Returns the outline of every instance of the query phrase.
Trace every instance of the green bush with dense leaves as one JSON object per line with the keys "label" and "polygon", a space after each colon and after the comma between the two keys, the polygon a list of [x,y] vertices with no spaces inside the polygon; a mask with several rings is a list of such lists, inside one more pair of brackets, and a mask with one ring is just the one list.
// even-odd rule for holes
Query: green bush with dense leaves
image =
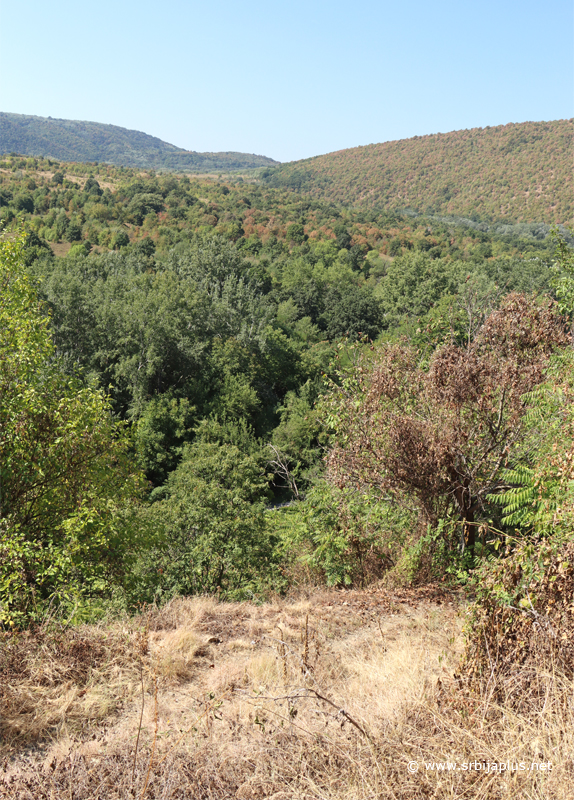
{"label": "green bush with dense leaves", "polygon": [[23,268],[21,238],[0,241],[0,624],[20,625],[28,619],[41,617],[48,606],[72,605],[84,598],[103,595],[122,585],[129,570],[130,553],[138,541],[133,515],[133,503],[138,492],[139,476],[128,455],[129,445],[124,426],[113,419],[108,399],[100,392],[63,373],[56,358],[47,317]]}
{"label": "green bush with dense leaves", "polygon": [[262,468],[261,459],[244,453],[233,444],[199,441],[185,448],[182,460],[163,487],[163,499],[155,501],[148,512],[155,529],[163,533],[163,546],[144,555],[139,566],[143,580],[158,599],[179,595],[215,593],[229,599],[243,599],[261,595],[271,587],[282,588],[276,537],[271,534],[266,525],[265,502],[269,480]]}

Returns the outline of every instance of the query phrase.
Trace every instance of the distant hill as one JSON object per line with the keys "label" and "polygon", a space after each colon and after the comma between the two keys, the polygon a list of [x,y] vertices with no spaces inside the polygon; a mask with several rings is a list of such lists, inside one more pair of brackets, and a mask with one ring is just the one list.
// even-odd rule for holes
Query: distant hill
{"label": "distant hill", "polygon": [[328,199],[348,205],[392,211],[412,210],[426,214],[467,217],[480,220],[520,222],[572,223],[574,212],[572,165],[573,159],[573,119],[547,122],[532,122],[451,132],[353,148],[286,164],[262,172],[261,178],[267,185],[295,190],[317,198]]}
{"label": "distant hill", "polygon": [[17,153],[21,155],[48,157],[63,161],[100,162],[123,166],[172,170],[198,173],[235,171],[275,165],[280,163],[263,156],[235,152],[203,153],[184,150],[145,133],[116,126],[93,122],[57,119],[0,112],[0,153]]}

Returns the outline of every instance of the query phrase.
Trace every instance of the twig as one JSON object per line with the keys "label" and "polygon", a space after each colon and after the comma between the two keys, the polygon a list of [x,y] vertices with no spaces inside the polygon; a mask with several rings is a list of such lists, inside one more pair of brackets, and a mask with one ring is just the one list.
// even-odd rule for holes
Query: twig
{"label": "twig", "polygon": [[380,618],[376,621],[378,622],[378,626],[383,642],[383,647],[386,649],[384,634],[382,628]]}
{"label": "twig", "polygon": [[[323,694],[312,688],[306,687],[300,690],[303,693],[291,693],[287,695],[277,696],[268,696],[264,695],[250,696],[251,701],[260,699],[269,700],[276,702],[283,700],[308,699],[310,691],[318,699],[325,702],[333,708],[337,710],[337,716],[343,716],[349,722],[364,736],[371,742],[373,738],[361,726],[345,709],[340,707]],[[244,692],[247,690],[234,689],[235,692]]]}
{"label": "twig", "polygon": [[144,788],[140,796],[140,800],[144,797],[148,787],[150,775],[156,748],[158,728],[158,698],[157,675],[154,675],[154,736],[152,746],[152,750],[149,761]]}
{"label": "twig", "polygon": [[[283,641],[281,641],[279,650],[282,661],[282,672],[283,682],[286,687],[288,680],[287,661],[287,657],[285,645]],[[283,636],[283,632],[279,625],[277,627],[282,637]]]}
{"label": "twig", "polygon": [[309,618],[307,613],[305,623],[304,642],[303,661],[303,665],[306,672],[310,672],[309,661],[309,631],[308,626]]}
{"label": "twig", "polygon": [[[364,736],[371,741],[371,737],[345,709],[339,708],[338,715],[342,716],[346,719]],[[307,690],[313,693],[319,699],[328,704],[337,710],[338,706],[329,699],[312,688]]]}
{"label": "twig", "polygon": [[132,774],[132,785],[135,778],[136,763],[143,718],[144,708],[145,695],[144,691],[143,672],[143,665],[140,661],[140,675],[142,695],[142,700],[140,717],[134,755]]}
{"label": "twig", "polygon": [[[288,718],[271,708],[267,708],[266,711],[284,721],[308,735],[316,737],[320,736],[340,750],[341,754],[350,759],[349,754],[339,745],[332,739],[327,736],[323,733],[317,733],[309,730],[301,725],[294,722],[292,718]],[[284,697],[273,697],[260,695],[256,697],[251,696],[244,701],[255,706],[254,700],[261,699],[277,701],[284,699],[298,699],[308,697],[308,695],[288,695]],[[359,729],[372,744],[375,740],[359,727]],[[245,693],[247,690],[235,688],[234,692],[240,692]]]}

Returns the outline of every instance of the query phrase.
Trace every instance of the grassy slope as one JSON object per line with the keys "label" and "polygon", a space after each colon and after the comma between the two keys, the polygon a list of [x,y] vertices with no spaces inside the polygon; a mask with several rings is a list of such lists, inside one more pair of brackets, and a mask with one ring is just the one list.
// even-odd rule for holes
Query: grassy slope
{"label": "grassy slope", "polygon": [[[0,643],[0,670],[3,686],[0,798],[33,797],[37,800],[112,798],[221,798],[291,800],[411,800],[415,798],[571,798],[572,709],[566,685],[549,694],[543,712],[527,717],[464,691],[453,677],[462,648],[459,598],[435,587],[389,592],[374,587],[368,591],[314,591],[307,597],[264,604],[222,604],[211,598],[179,599],[130,623],[74,628],[55,632],[5,636]],[[502,775],[482,770],[427,770],[425,763],[444,762],[553,763],[551,773],[525,770]],[[407,769],[415,761],[418,771]]]}
{"label": "grassy slope", "polygon": [[548,122],[532,122],[438,134],[344,150],[284,165],[263,173],[265,182],[272,186],[295,189],[313,196],[334,200],[346,204],[396,210],[411,208],[419,212],[521,222],[571,223],[574,211],[572,168],[572,119]]}
{"label": "grassy slope", "polygon": [[44,156],[66,161],[100,161],[125,166],[168,169],[197,172],[224,171],[239,169],[249,169],[278,163],[267,157],[233,152],[215,153],[199,153],[187,151],[141,132],[95,122],[64,120],[0,112],[0,153],[16,152],[23,155]]}

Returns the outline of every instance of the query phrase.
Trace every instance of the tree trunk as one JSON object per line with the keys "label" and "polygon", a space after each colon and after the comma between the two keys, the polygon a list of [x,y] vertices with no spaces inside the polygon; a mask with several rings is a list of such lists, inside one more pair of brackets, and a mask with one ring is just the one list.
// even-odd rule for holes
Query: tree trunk
{"label": "tree trunk", "polygon": [[455,490],[455,497],[460,513],[463,524],[463,535],[466,549],[470,550],[470,561],[472,567],[474,565],[474,561],[476,538],[476,529],[473,504],[468,485],[459,483]]}
{"label": "tree trunk", "polygon": [[471,566],[474,566],[474,561],[476,538],[476,529],[474,517],[474,511],[470,508],[465,510],[463,520],[464,530],[465,546],[470,552],[470,558]]}

